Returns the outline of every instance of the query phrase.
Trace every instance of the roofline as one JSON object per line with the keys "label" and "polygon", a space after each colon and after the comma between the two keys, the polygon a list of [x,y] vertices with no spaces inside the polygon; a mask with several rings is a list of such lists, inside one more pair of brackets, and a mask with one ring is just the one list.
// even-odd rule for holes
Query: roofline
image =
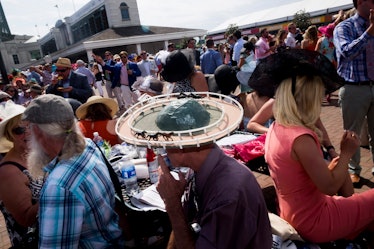
{"label": "roofline", "polygon": [[185,31],[181,32],[168,33],[164,34],[144,35],[135,36],[119,38],[94,41],[89,41],[83,42],[83,47],[87,50],[92,49],[96,49],[106,47],[111,47],[118,46],[118,44],[125,45],[135,44],[140,43],[145,43],[168,40],[179,39],[182,37],[187,37],[204,36],[207,34],[207,30],[202,30],[198,29],[198,30]]}
{"label": "roofline", "polygon": [[[238,26],[239,29],[252,28],[259,27],[271,24],[279,23],[284,22],[291,21],[294,19],[294,15],[290,16],[287,16],[275,19],[246,24]],[[345,10],[349,9],[353,7],[353,3],[350,4],[342,5],[330,8],[320,10],[316,11],[308,12],[311,16],[311,17],[315,17],[336,12],[342,9]],[[207,35],[211,36],[212,35],[217,35],[226,32],[227,28],[223,29],[217,30],[207,32]]]}

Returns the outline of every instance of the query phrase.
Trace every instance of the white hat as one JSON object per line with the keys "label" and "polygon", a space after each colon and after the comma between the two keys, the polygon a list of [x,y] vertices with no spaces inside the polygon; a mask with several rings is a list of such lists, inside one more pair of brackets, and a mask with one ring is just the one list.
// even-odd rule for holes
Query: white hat
{"label": "white hat", "polygon": [[0,91],[0,99],[7,98],[11,98],[11,96],[7,93],[1,90]]}
{"label": "white hat", "polygon": [[133,91],[134,90],[138,90],[143,92],[147,92],[159,95],[161,94],[165,94],[167,93],[165,89],[167,88],[170,83],[163,81],[157,80],[159,79],[152,77],[154,76],[147,76],[145,77],[139,77],[134,83],[132,86]]}
{"label": "white hat", "polygon": [[23,113],[26,108],[24,106],[16,104],[13,101],[9,100],[10,101],[2,102],[0,105],[0,153],[5,153],[9,151],[13,146],[13,142],[10,141],[4,136],[5,128],[9,121],[13,118]]}
{"label": "white hat", "polygon": [[85,62],[82,60],[80,59],[76,61],[76,64],[81,65],[85,65]]}
{"label": "white hat", "polygon": [[202,145],[212,143],[225,136],[229,135],[234,130],[238,128],[243,116],[243,109],[239,102],[227,96],[221,94],[208,92],[198,92],[194,93],[175,93],[164,95],[160,95],[140,101],[125,112],[119,119],[116,125],[116,132],[120,138],[127,143],[147,147],[172,147],[181,149],[185,147],[198,147]]}

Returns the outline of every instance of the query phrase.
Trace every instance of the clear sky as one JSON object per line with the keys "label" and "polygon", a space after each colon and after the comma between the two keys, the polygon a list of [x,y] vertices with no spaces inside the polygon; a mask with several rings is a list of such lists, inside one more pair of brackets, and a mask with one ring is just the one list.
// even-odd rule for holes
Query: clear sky
{"label": "clear sky", "polygon": [[[294,2],[300,0],[237,0],[231,1],[207,0],[137,0],[141,24],[146,25],[195,28],[210,30],[230,18],[246,14],[269,7],[273,7],[281,4]],[[90,1],[88,0],[0,0],[12,34],[23,35],[43,36],[48,33],[50,28],[54,26],[57,20],[71,15],[77,10]]]}

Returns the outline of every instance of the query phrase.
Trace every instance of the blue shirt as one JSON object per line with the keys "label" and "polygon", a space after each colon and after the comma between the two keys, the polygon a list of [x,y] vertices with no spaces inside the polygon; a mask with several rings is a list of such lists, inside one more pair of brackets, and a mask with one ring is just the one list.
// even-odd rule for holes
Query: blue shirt
{"label": "blue shirt", "polygon": [[366,31],[367,27],[368,27],[365,19],[357,14],[354,15],[354,16],[342,22],[335,27],[334,32],[334,43],[336,51],[338,66],[338,74],[347,81],[352,82],[368,81],[368,70],[366,60],[367,55],[366,52],[366,45],[367,47],[370,41],[374,46],[374,37],[370,36]]}
{"label": "blue shirt", "polygon": [[92,71],[91,71],[87,68],[83,66],[79,67],[75,70],[78,73],[80,73],[86,76],[89,84],[92,85],[96,80],[94,75]]}
{"label": "blue shirt", "polygon": [[219,66],[223,64],[222,58],[220,53],[210,48],[205,53],[200,56],[200,63],[201,69],[204,74],[214,74],[215,69]]}
{"label": "blue shirt", "polygon": [[57,162],[56,158],[44,168],[49,174],[40,195],[40,208],[39,212],[40,232],[39,248],[113,248],[117,245],[123,246],[123,242],[121,239],[121,230],[118,225],[118,217],[114,210],[114,188],[109,175],[108,171],[99,151],[90,139],[86,139],[86,147],[83,153],[67,160],[62,160]]}

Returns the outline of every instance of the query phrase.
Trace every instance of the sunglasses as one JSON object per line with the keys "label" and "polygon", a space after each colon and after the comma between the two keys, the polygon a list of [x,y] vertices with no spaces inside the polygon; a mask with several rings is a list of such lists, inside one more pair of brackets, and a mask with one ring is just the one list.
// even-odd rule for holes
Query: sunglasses
{"label": "sunglasses", "polygon": [[12,132],[17,135],[21,135],[25,133],[26,131],[26,127],[19,127],[21,126],[14,128],[13,127]]}
{"label": "sunglasses", "polygon": [[58,72],[62,72],[62,73],[67,71],[67,69],[57,69],[54,71]]}

